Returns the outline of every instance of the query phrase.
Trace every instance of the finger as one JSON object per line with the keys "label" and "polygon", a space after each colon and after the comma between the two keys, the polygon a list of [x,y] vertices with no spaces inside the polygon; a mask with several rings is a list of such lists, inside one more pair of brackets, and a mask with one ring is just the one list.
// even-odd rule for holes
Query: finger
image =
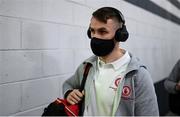
{"label": "finger", "polygon": [[72,105],[76,104],[72,101],[73,100],[68,99],[67,98],[67,102]]}
{"label": "finger", "polygon": [[71,97],[70,100],[71,101],[75,104],[79,102],[80,101],[78,101],[73,97]]}
{"label": "finger", "polygon": [[85,95],[84,89],[82,92],[82,95]]}
{"label": "finger", "polygon": [[81,99],[81,97],[79,97],[75,92],[72,96],[78,103]]}
{"label": "finger", "polygon": [[76,95],[81,98],[83,97],[83,95],[79,90],[75,90]]}
{"label": "finger", "polygon": [[70,104],[74,104],[79,102],[75,99],[74,99],[73,95],[75,94],[71,93],[68,97],[67,100]]}
{"label": "finger", "polygon": [[72,104],[76,104],[77,103],[82,99],[83,95],[78,89],[75,89],[70,93],[69,94],[67,97],[67,99],[68,103]]}
{"label": "finger", "polygon": [[67,99],[68,103],[72,104],[76,104],[75,103],[72,98],[73,98],[72,94],[73,96],[73,91],[70,93],[69,94],[67,97]]}
{"label": "finger", "polygon": [[77,96],[76,91],[74,91],[69,95],[69,99],[75,103],[78,103],[80,100],[81,99]]}

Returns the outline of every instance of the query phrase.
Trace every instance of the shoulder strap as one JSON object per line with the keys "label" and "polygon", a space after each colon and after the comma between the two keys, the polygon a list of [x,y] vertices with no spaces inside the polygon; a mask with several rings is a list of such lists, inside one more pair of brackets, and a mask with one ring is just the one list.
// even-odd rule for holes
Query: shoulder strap
{"label": "shoulder strap", "polygon": [[91,63],[86,63],[85,68],[83,75],[83,78],[81,84],[80,91],[82,92],[84,88],[86,80],[87,77],[89,72],[90,68],[92,65]]}

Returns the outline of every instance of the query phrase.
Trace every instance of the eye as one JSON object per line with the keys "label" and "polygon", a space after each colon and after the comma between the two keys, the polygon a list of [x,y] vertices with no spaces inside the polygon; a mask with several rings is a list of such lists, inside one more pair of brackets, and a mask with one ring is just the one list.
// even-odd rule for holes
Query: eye
{"label": "eye", "polygon": [[95,33],[94,29],[90,29],[90,31],[93,35]]}
{"label": "eye", "polygon": [[103,30],[99,31],[99,34],[103,35],[109,33],[106,31]]}

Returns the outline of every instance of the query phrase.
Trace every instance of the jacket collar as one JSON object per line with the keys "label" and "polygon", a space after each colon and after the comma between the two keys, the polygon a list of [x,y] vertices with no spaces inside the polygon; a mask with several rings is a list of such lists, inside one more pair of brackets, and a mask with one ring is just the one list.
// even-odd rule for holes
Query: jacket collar
{"label": "jacket collar", "polygon": [[[129,54],[131,59],[126,71],[126,75],[127,74],[132,71],[135,71],[139,69],[139,67],[142,67],[146,68],[146,66],[141,63],[140,62],[138,58],[134,56],[130,53]],[[98,57],[94,55],[84,61],[84,63],[91,63],[94,68],[96,67],[96,63],[98,62],[96,62],[98,58]]]}

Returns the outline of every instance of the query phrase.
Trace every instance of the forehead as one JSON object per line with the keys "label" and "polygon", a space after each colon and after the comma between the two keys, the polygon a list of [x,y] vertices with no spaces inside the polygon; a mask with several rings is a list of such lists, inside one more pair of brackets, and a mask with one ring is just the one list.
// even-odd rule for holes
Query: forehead
{"label": "forehead", "polygon": [[90,27],[94,29],[105,28],[115,28],[117,24],[115,22],[113,19],[109,19],[108,18],[107,23],[102,22],[93,17],[92,16],[90,23]]}

